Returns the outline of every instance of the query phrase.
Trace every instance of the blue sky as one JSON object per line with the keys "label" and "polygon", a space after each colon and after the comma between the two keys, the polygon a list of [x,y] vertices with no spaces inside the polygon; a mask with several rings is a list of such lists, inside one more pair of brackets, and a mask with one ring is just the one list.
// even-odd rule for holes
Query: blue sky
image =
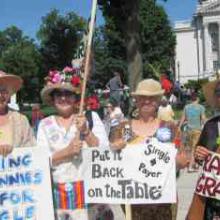
{"label": "blue sky", "polygon": [[[78,14],[84,17],[88,17],[90,13],[91,4],[92,0],[0,0],[1,5],[0,8],[0,30],[4,30],[7,26],[15,25],[22,30],[24,34],[32,38],[35,38],[36,33],[41,23],[41,18],[47,14],[50,10],[54,8],[58,9],[61,13],[65,13],[70,11],[74,11]],[[197,0],[168,0],[165,4],[160,0],[157,1],[164,6],[172,23],[177,20],[183,20],[190,19],[195,10]],[[103,23],[103,20],[101,16],[101,12],[99,10],[98,17],[99,23]]]}

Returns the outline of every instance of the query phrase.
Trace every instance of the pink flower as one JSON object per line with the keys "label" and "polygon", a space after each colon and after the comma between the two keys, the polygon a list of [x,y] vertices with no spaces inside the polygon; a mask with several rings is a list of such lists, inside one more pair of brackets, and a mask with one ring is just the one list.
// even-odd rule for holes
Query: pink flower
{"label": "pink flower", "polygon": [[66,66],[63,70],[63,72],[73,72],[73,68]]}
{"label": "pink flower", "polygon": [[62,77],[61,76],[59,72],[56,72],[52,77],[51,81],[54,83],[58,83],[61,82]]}
{"label": "pink flower", "polygon": [[60,73],[56,70],[50,70],[49,73],[49,77],[53,77],[56,73]]}

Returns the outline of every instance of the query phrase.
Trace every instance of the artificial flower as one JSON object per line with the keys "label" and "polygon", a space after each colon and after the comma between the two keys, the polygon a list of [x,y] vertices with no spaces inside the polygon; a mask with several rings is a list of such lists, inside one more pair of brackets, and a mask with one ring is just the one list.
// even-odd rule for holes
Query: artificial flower
{"label": "artificial flower", "polygon": [[79,76],[75,75],[73,75],[71,79],[71,84],[76,87],[80,85],[80,81],[81,81]]}

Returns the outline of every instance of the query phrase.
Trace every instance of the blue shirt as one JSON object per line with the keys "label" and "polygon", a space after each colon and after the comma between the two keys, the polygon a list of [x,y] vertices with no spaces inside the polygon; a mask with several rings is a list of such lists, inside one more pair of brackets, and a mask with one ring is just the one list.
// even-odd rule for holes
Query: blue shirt
{"label": "blue shirt", "polygon": [[205,112],[205,108],[202,105],[193,103],[191,104],[186,105],[184,110],[185,114],[187,120],[188,128],[192,130],[201,130],[202,128],[202,116],[203,116]]}

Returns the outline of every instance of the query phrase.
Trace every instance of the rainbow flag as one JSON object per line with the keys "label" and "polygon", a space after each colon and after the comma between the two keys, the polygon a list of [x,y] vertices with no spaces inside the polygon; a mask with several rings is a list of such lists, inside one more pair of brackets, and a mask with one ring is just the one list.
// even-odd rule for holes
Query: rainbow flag
{"label": "rainbow flag", "polygon": [[83,181],[76,181],[78,182],[64,183],[57,183],[53,184],[53,189],[54,203],[55,209],[65,209],[67,210],[82,209],[87,207],[86,203],[85,205],[84,189],[84,185]]}

